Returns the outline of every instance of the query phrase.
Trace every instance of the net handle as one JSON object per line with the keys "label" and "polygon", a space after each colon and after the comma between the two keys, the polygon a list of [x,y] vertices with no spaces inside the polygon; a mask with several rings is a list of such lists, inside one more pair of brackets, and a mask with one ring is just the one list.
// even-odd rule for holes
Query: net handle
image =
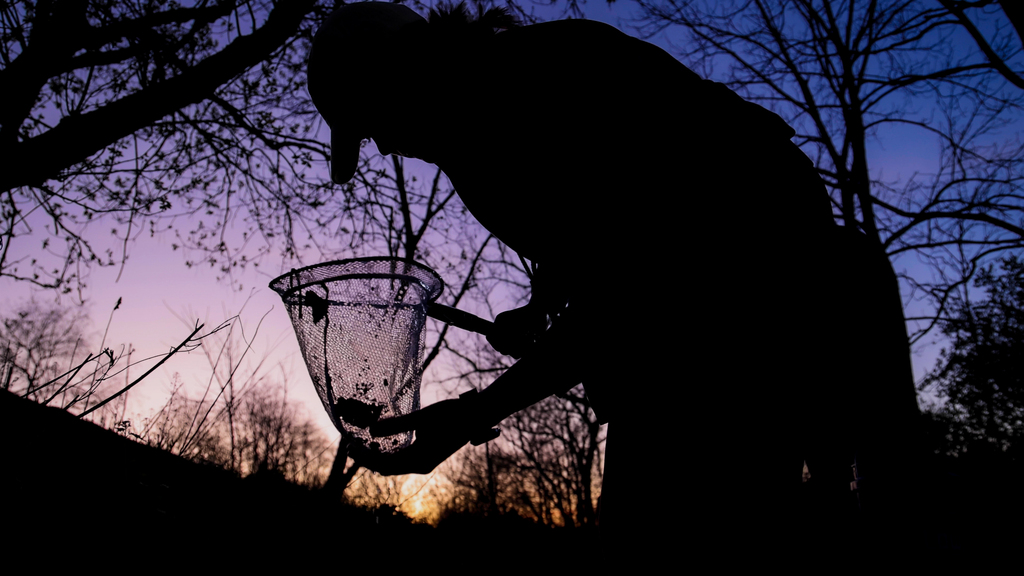
{"label": "net handle", "polygon": [[490,334],[494,326],[493,322],[481,318],[471,313],[441,304],[431,303],[427,310],[427,316],[459,328],[469,331],[478,333],[486,336]]}

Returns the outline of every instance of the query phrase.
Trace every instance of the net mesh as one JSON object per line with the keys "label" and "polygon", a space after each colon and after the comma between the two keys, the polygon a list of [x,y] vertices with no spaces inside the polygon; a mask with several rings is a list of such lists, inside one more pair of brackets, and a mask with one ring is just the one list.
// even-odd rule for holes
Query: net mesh
{"label": "net mesh", "polygon": [[375,452],[394,452],[407,446],[412,441],[412,433],[372,438],[367,427],[379,419],[405,415],[419,408],[427,306],[442,292],[443,282],[431,269],[407,260],[373,258],[330,262],[295,270],[276,279],[270,285],[283,299],[291,319],[309,374],[326,410],[341,433],[354,447]]}

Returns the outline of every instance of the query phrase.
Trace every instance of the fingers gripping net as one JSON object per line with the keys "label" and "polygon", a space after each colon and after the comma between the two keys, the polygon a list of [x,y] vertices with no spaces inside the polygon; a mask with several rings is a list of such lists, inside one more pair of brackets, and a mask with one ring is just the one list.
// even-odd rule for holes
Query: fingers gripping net
{"label": "fingers gripping net", "polygon": [[295,270],[274,280],[269,287],[280,294],[287,308],[305,361],[314,385],[328,413],[345,438],[353,442],[353,446],[376,452],[394,452],[407,446],[412,438],[411,432],[376,439],[369,434],[368,427],[379,419],[407,414],[419,408],[427,306],[443,291],[443,281],[430,269],[411,261],[383,258],[369,258],[330,262]]}

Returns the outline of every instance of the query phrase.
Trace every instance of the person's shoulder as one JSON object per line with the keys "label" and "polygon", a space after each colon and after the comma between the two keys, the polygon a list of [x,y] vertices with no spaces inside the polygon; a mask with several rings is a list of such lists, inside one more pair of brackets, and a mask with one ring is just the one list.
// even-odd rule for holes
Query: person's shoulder
{"label": "person's shoulder", "polygon": [[621,45],[628,42],[629,37],[612,26],[598,22],[586,20],[558,20],[513,28],[497,33],[494,38],[495,44],[501,49],[523,53],[542,52],[552,54],[592,50],[595,46],[608,45]]}
{"label": "person's shoulder", "polygon": [[499,51],[512,55],[514,59],[540,61],[553,67],[571,62],[586,69],[595,67],[612,72],[617,70],[634,75],[656,75],[670,77],[690,83],[700,82],[701,78],[661,48],[630,35],[606,23],[582,19],[572,19],[546,22],[519,27],[500,32],[494,39]]}
{"label": "person's shoulder", "polygon": [[515,32],[535,34],[548,34],[562,36],[570,36],[574,35],[612,38],[625,37],[629,36],[611,25],[597,21],[584,19],[567,19],[539,23],[511,29],[505,32]]}
{"label": "person's shoulder", "polygon": [[570,51],[592,51],[602,47],[622,49],[628,49],[640,41],[610,25],[597,21],[581,19],[571,19],[545,22],[513,28],[496,34],[496,40],[502,43],[524,46],[535,46],[558,47]]}

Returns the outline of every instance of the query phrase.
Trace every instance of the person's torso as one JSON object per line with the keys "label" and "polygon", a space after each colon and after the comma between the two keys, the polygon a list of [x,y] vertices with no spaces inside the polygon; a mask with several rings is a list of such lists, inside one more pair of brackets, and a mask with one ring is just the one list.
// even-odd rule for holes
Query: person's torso
{"label": "person's torso", "polygon": [[[821,218],[821,208],[801,210],[816,201],[799,192],[779,189],[778,181],[787,171],[810,173],[813,169],[790,141],[793,131],[776,115],[744,101],[722,85],[703,80],[657,47],[629,37],[608,26],[588,21],[561,21],[502,32],[476,59],[477,73],[460,86],[467,114],[457,155],[441,165],[470,211],[496,236],[528,259],[568,264],[594,261],[630,252],[673,250],[668,245],[726,232],[751,231],[769,219],[773,226],[798,226],[801,219]],[[763,174],[777,168],[781,174]]]}

